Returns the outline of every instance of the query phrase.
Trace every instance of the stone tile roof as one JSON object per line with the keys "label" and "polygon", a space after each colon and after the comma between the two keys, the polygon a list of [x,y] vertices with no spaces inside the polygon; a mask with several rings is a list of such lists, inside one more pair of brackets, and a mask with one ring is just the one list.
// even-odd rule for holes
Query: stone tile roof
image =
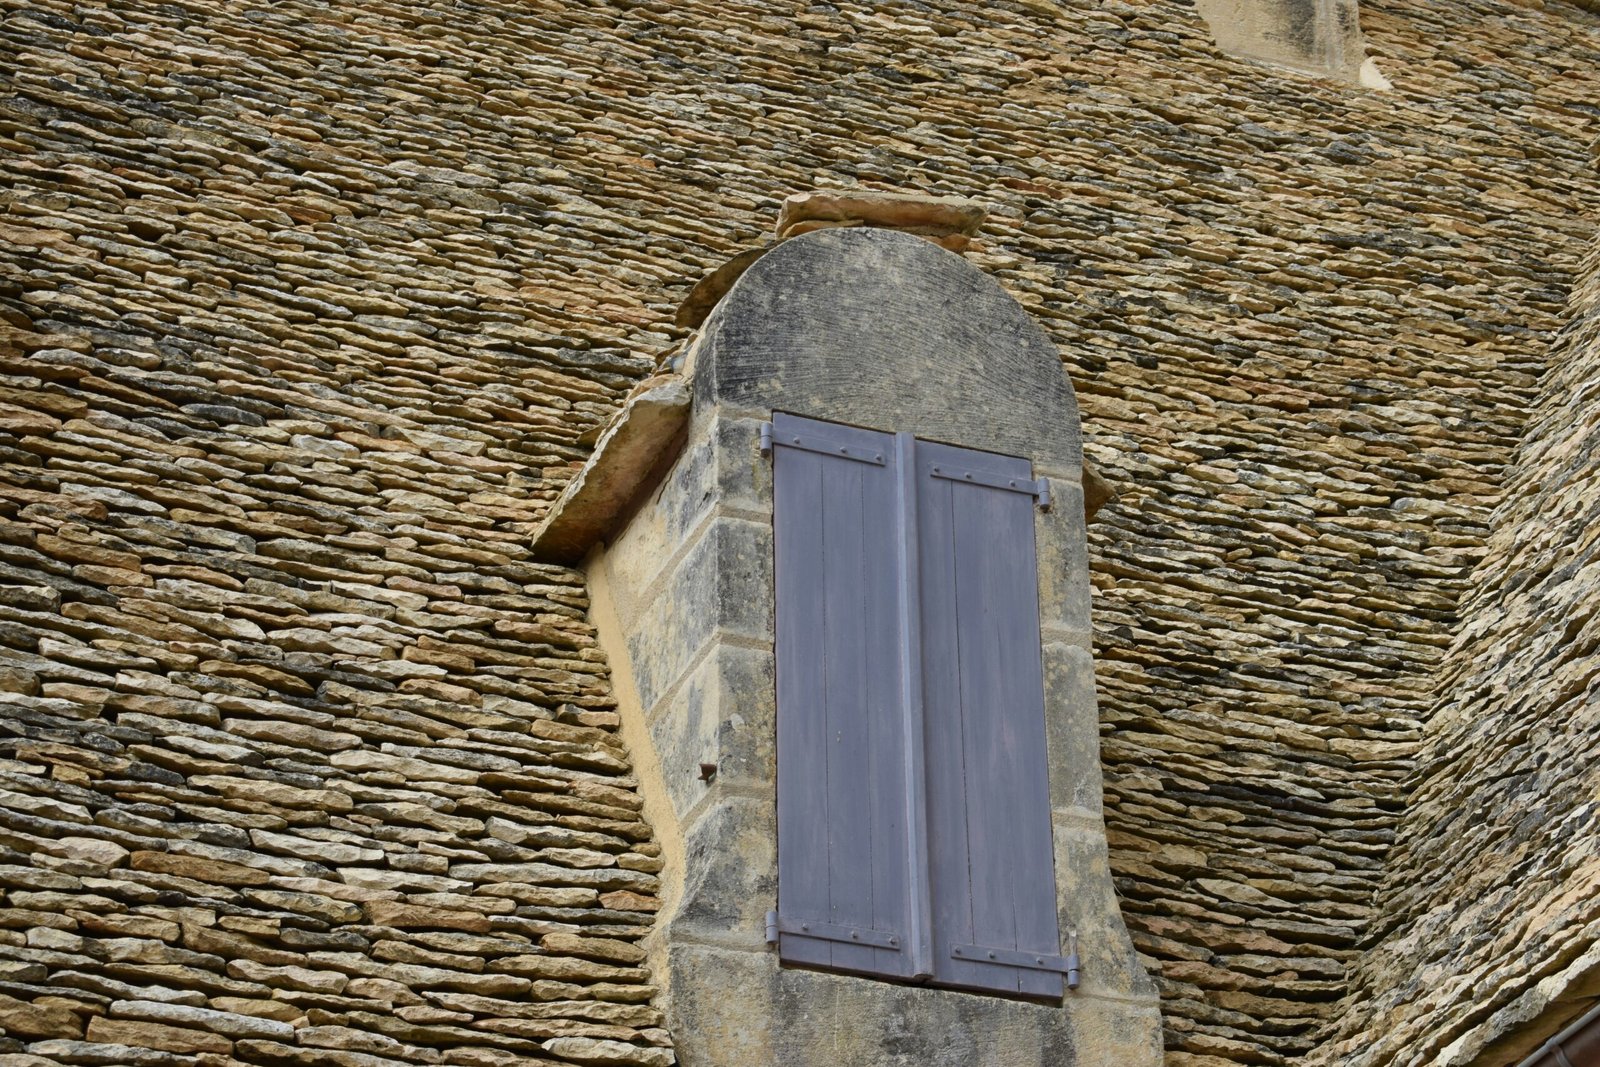
{"label": "stone tile roof", "polygon": [[[524,536],[583,445],[648,361],[631,354],[559,261],[560,222],[529,195],[435,155],[424,130],[446,133],[448,107],[383,74],[424,58],[425,29],[341,28],[336,15],[134,5],[81,12],[64,5],[7,12],[3,50],[13,89],[0,106],[10,189],[1,221],[7,325],[0,356],[0,892],[0,1060],[19,1063],[662,1064],[673,1062],[640,947],[656,908],[659,853],[643,820],[578,574],[529,562]],[[540,289],[541,268],[563,276],[560,289]],[[304,110],[319,83],[326,119]],[[465,149],[488,156],[490,131]]]}
{"label": "stone tile roof", "polygon": [[[1348,1010],[1317,1062],[1346,1065],[1512,1063],[1595,1002],[1594,976],[1600,973],[1600,865],[1595,832],[1596,801],[1600,794],[1600,703],[1596,702],[1593,560],[1600,532],[1593,520],[1596,472],[1594,383],[1600,368],[1600,257],[1592,255],[1574,300],[1574,320],[1559,340],[1508,480],[1509,490],[1461,611],[1464,623],[1441,673],[1439,694],[1416,770],[1407,784],[1411,799],[1383,880],[1376,945],[1355,970]],[[1501,1038],[1535,1022],[1518,1047],[1500,1047]]]}
{"label": "stone tile roof", "polygon": [[574,574],[527,564],[523,540],[628,388],[681,338],[671,314],[693,279],[765,238],[785,194],[858,182],[980,198],[992,208],[974,258],[994,271],[1054,336],[1079,390],[1092,460],[1123,492],[1094,527],[1099,670],[1113,855],[1130,920],[1167,996],[1172,1067],[1289,1063],[1313,1045],[1363,939],[1440,664],[1597,204],[1590,162],[1600,22],[1566,5],[1483,0],[1363,3],[1363,30],[1395,93],[1321,83],[1217,55],[1191,7],[1176,0],[913,4],[379,2],[360,5],[29,1],[0,4],[0,166],[5,170],[0,259],[0,626],[4,921],[0,926],[0,1017],[22,1062],[362,1062],[664,1061],[635,946],[652,906],[651,853],[609,723],[603,658],[591,643]]}
{"label": "stone tile roof", "polygon": [[[4,892],[0,966],[0,1049],[27,1047],[22,1063],[215,1063],[225,1053],[247,1062],[339,1064],[671,1063],[638,941],[649,929],[661,864],[615,732],[610,696],[575,575],[447,537],[354,561],[326,541],[261,540],[250,546],[184,548],[149,514],[117,516],[84,485],[65,483],[54,492],[6,487],[0,531],[6,577],[52,554],[30,584],[0,586],[0,887]],[[305,579],[259,578],[265,558]]]}

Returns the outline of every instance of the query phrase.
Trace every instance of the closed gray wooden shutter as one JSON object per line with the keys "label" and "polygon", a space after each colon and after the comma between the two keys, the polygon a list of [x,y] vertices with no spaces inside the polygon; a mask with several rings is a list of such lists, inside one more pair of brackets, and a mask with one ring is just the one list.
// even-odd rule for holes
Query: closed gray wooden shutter
{"label": "closed gray wooden shutter", "polygon": [[1042,997],[1063,995],[1047,764],[1031,473],[1028,461],[919,441],[915,454],[929,849],[932,896],[934,980],[940,984]]}
{"label": "closed gray wooden shutter", "polygon": [[899,508],[897,442],[890,435],[778,414],[773,420],[779,870],[777,922],[781,957],[785,962],[903,978],[914,974],[906,938],[911,925],[906,713],[901,670],[906,643],[903,596],[906,529]]}

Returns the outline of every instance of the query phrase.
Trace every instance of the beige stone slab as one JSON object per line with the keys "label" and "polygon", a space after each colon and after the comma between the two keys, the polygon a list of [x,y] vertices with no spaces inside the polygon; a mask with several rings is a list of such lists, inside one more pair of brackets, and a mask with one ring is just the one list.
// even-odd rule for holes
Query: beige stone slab
{"label": "beige stone slab", "polygon": [[576,563],[594,543],[607,537],[642,490],[661,474],[672,457],[674,441],[689,415],[690,395],[682,382],[670,379],[632,396],[617,421],[602,435],[591,458],[567,486],[532,536],[532,548],[540,559],[566,563]]}

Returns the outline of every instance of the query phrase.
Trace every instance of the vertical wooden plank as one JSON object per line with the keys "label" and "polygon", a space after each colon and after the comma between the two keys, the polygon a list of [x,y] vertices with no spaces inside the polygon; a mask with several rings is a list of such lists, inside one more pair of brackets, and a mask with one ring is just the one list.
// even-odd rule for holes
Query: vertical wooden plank
{"label": "vertical wooden plank", "polygon": [[[1004,747],[994,755],[1013,785],[1006,824],[1014,829],[1007,836],[1013,891],[1015,946],[1018,951],[1057,954],[1061,951],[1057,902],[1047,749],[1033,500],[1019,494],[992,492],[1004,512],[995,519],[1000,531],[993,541],[1016,548],[1014,552],[989,552],[987,558],[998,565],[990,576],[1006,617],[996,630],[1005,635],[996,644],[1002,686],[995,706],[1004,720]],[[1019,976],[1019,992],[1028,995],[1058,997],[1064,992],[1061,973],[1023,969]],[[974,537],[984,538],[987,532],[979,529]]]}
{"label": "vertical wooden plank", "polygon": [[918,534],[924,710],[924,741],[927,800],[931,912],[935,979],[943,984],[981,985],[982,967],[952,958],[952,946],[972,942],[972,924],[965,796],[967,789],[964,760],[959,637],[956,621],[960,613],[956,595],[952,484],[929,476],[939,450],[923,442],[917,442]]}
{"label": "vertical wooden plank", "polygon": [[913,979],[924,980],[933,977],[933,930],[928,827],[921,620],[921,588],[917,495],[916,442],[910,433],[902,432],[895,436],[897,498],[895,520],[899,538],[899,625],[903,634],[899,667],[900,700],[904,715],[903,730],[905,782],[904,787],[905,824],[907,845],[908,973]]}
{"label": "vertical wooden plank", "polygon": [[[871,722],[868,705],[870,680],[866,658],[866,595],[863,463],[825,460],[822,503],[823,567],[820,576],[825,609],[823,661],[825,666],[827,863],[830,891],[828,922],[842,926],[872,925],[872,852],[875,836],[872,801]],[[863,945],[833,944],[832,965],[846,969],[871,971],[874,963],[873,950]]]}
{"label": "vertical wooden plank", "polygon": [[[961,604],[966,762],[975,944],[991,947],[1059,953],[1043,719],[1043,696],[1031,499],[1012,492],[955,484],[953,495],[966,503],[955,511],[958,599]],[[1034,995],[1060,995],[1059,974],[1023,969],[1011,971],[990,966],[1007,989]]]}
{"label": "vertical wooden plank", "polygon": [[[825,609],[817,578],[823,570],[822,517],[823,472],[820,457],[796,450],[774,449],[775,572],[778,799],[779,913],[823,918],[829,897],[827,857],[825,680],[827,673],[823,642]],[[826,942],[786,936],[779,942],[783,959],[802,964],[829,965],[831,949]]]}
{"label": "vertical wooden plank", "polygon": [[[1014,897],[1016,890],[1009,846],[1016,809],[1015,771],[1004,764],[1003,755],[1009,749],[1004,701],[1008,691],[998,648],[1010,631],[1008,606],[1001,602],[992,578],[998,555],[1015,553],[1017,547],[1002,539],[1005,531],[996,521],[1003,509],[1002,493],[996,490],[952,483],[952,523],[959,654],[962,733],[973,944],[1006,949],[1015,946]],[[1015,993],[1018,979],[1013,969],[980,963],[979,976],[986,987]]]}

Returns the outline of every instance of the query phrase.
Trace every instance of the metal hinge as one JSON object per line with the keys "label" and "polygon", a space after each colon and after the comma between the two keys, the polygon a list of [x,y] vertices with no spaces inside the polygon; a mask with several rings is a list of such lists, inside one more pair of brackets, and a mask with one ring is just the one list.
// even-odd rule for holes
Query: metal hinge
{"label": "metal hinge", "polygon": [[768,944],[776,944],[781,933],[821,940],[896,950],[900,949],[901,939],[897,934],[863,927],[794,920],[780,917],[776,911],[769,911],[766,916],[766,939]]}
{"label": "metal hinge", "polygon": [[760,429],[760,446],[763,455],[769,455],[774,445],[815,453],[822,455],[882,466],[888,464],[884,452],[875,448],[865,448],[850,444],[842,444],[836,439],[831,440],[823,434],[816,432],[798,433],[788,429],[776,436],[772,423],[763,423]]}
{"label": "metal hinge", "polygon": [[1033,480],[1003,475],[981,470],[942,464],[931,468],[930,473],[932,477],[1032,495],[1040,507],[1048,509],[1051,503],[1051,492],[1048,478]]}
{"label": "metal hinge", "polygon": [[1043,953],[1032,953],[974,945],[956,945],[951,948],[952,957],[965,961],[1017,967],[1027,969],[1057,972],[1071,976],[1077,968],[1075,958]]}

